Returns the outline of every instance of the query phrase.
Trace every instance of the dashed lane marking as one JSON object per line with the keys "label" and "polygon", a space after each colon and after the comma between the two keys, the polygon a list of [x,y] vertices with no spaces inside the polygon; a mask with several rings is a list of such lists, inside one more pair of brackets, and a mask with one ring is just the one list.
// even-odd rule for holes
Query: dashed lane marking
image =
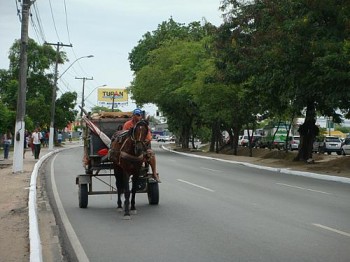
{"label": "dashed lane marking", "polygon": [[215,191],[209,188],[204,187],[190,182],[180,179],[177,179],[177,181],[188,184],[195,187],[211,192],[215,192]]}
{"label": "dashed lane marking", "polygon": [[319,224],[312,223],[314,224],[311,225],[313,225],[320,228],[333,232],[349,237],[350,237],[350,233],[345,232],[340,230],[329,227]]}

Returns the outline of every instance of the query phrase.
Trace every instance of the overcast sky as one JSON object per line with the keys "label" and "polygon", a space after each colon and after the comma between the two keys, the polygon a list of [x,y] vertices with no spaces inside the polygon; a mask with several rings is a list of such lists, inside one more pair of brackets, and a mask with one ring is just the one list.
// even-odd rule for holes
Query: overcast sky
{"label": "overcast sky", "polygon": [[[58,84],[60,90],[58,96],[61,92],[74,91],[78,92],[79,97],[78,104],[81,98],[82,86],[82,80],[76,80],[75,77],[93,77],[93,81],[86,81],[85,90],[85,96],[92,94],[87,98],[86,106],[91,107],[97,103],[97,92],[93,90],[97,87],[105,84],[110,87],[121,88],[129,86],[133,77],[129,66],[128,55],[146,32],[156,30],[158,25],[172,17],[176,22],[187,24],[194,21],[200,21],[204,19],[217,26],[222,23],[221,13],[218,9],[220,4],[220,0],[132,0],[128,1],[106,0],[91,1],[81,0],[36,0],[31,9],[32,17],[29,28],[29,37],[42,44],[46,41],[52,43],[72,44],[73,48],[66,47],[62,49],[68,54],[69,62],[59,68],[59,73],[63,73],[72,62],[83,56],[94,55],[93,58],[80,59],[64,73]],[[15,39],[19,39],[21,31],[19,18],[17,14],[17,5],[21,11],[19,0],[0,0],[0,69],[8,69],[8,52]],[[133,103],[126,107],[121,107],[123,111],[133,108]],[[152,111],[153,107],[149,106],[144,109]]]}

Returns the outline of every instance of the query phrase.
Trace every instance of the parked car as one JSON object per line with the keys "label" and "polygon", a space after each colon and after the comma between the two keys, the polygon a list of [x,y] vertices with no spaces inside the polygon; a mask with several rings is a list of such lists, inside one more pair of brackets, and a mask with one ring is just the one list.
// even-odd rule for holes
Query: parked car
{"label": "parked car", "polygon": [[157,142],[170,142],[171,141],[171,137],[169,136],[160,136],[157,138]]}
{"label": "parked car", "polygon": [[299,148],[300,140],[300,136],[291,136],[290,138],[289,136],[288,149],[291,151],[300,149]]}
{"label": "parked car", "polygon": [[[241,146],[249,146],[249,144],[248,135],[245,135],[239,140],[238,144]],[[252,147],[256,147],[258,142],[261,138],[261,136],[259,135],[254,135],[250,137]]]}
{"label": "parked car", "polygon": [[242,139],[239,139],[238,144],[241,146],[248,146],[248,141],[249,143],[248,137],[249,136],[245,135],[240,138]]}
{"label": "parked car", "polygon": [[321,153],[326,153],[330,155],[332,152],[336,152],[339,156],[342,152],[342,144],[341,140],[337,137],[333,136],[326,136],[325,138],[324,136],[323,142],[320,142],[318,148],[318,152]]}
{"label": "parked car", "polygon": [[343,155],[350,155],[350,138],[346,138],[344,141],[344,142],[341,148],[341,151]]}

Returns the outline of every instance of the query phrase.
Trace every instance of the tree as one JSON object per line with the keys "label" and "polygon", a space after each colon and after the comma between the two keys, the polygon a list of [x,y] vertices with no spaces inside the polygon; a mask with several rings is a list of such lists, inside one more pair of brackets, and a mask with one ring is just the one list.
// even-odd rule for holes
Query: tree
{"label": "tree", "polygon": [[[46,45],[40,46],[33,40],[29,38],[28,45],[28,72],[26,102],[26,115],[25,120],[26,124],[26,128],[33,129],[35,125],[44,128],[48,127],[50,122],[50,111],[51,105],[46,102],[51,101],[53,88],[53,73],[46,73],[50,68],[54,66],[56,62],[56,51],[50,46]],[[16,40],[10,50],[9,55],[10,65],[9,70],[0,70],[0,102],[5,105],[9,112],[8,116],[12,116],[11,125],[13,130],[15,119],[15,115],[17,104],[18,83],[20,47],[19,40]],[[68,122],[63,121],[72,121],[72,114],[76,115],[73,110],[76,104],[76,92],[63,94],[61,98],[57,99],[56,108],[56,126],[65,127]],[[65,53],[61,51],[59,58],[59,63],[63,63],[67,61]]]}
{"label": "tree", "polygon": [[60,129],[62,129],[66,127],[68,123],[74,121],[78,111],[74,109],[77,99],[77,93],[75,92],[68,92],[63,94],[62,94],[60,98],[58,98],[56,102],[55,123],[55,128]]}
{"label": "tree", "polygon": [[13,113],[9,110],[7,108],[0,100],[0,120],[1,118],[0,125],[0,134],[4,134],[6,131],[11,130],[12,130],[14,123],[14,117]]}
{"label": "tree", "polygon": [[[191,23],[188,27],[178,24],[170,19],[169,26],[164,22],[153,34],[147,34],[144,40],[140,42],[138,47],[134,48],[133,52],[129,57],[133,58],[130,63],[136,68],[135,77],[130,89],[137,104],[156,103],[167,118],[169,127],[182,141],[182,146],[187,148],[196,118],[198,114],[198,110],[194,102],[193,88],[197,78],[197,74],[203,70],[205,71],[205,60],[208,59],[208,54],[203,45],[205,42],[204,38],[209,34],[210,25],[201,26],[198,22]],[[135,61],[139,61],[136,57],[141,54],[135,51],[142,48],[149,50],[143,54],[148,63],[137,66]],[[150,43],[154,44],[146,48],[144,46]]]}
{"label": "tree", "polygon": [[189,39],[190,40],[197,40],[203,38],[203,28],[199,22],[192,22],[187,26],[183,24],[175,22],[171,17],[170,19],[159,24],[157,29],[151,33],[152,32],[147,32],[133,49],[129,55],[130,66],[131,70],[136,73],[140,70],[145,66],[151,62],[150,57],[151,51],[155,50],[169,43],[168,40],[173,41]]}
{"label": "tree", "polygon": [[[349,111],[349,94],[348,89],[350,78],[348,73],[350,68],[349,63],[350,59],[347,46],[350,4],[348,1],[332,1],[328,0],[316,1],[284,1],[270,0],[245,2],[241,1],[225,0],[221,9],[227,11],[227,23],[232,32],[232,43],[236,52],[239,56],[232,62],[233,72],[233,82],[243,82],[249,79],[253,81],[253,86],[267,105],[271,114],[280,112],[284,114],[291,106],[298,113],[306,109],[305,123],[301,129],[301,147],[296,160],[306,160],[312,156],[312,142],[316,133],[315,122],[316,111],[325,116],[333,116],[334,121],[340,121],[337,109]],[[337,92],[330,92],[330,87]]]}

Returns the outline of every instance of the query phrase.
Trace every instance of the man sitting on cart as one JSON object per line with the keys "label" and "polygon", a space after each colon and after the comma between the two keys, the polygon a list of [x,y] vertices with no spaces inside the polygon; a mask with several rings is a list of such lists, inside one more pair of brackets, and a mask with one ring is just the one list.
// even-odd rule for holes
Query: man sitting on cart
{"label": "man sitting on cart", "polygon": [[[154,179],[158,182],[160,182],[159,176],[156,169],[156,160],[154,152],[151,148],[151,144],[152,136],[150,129],[149,128],[148,133],[148,134],[146,138],[147,142],[147,150],[145,158],[145,161],[150,164],[152,171]],[[140,121],[142,118],[143,113],[141,109],[137,108],[133,110],[133,114],[132,119],[131,119],[124,123],[123,128],[123,130],[128,130],[136,125],[136,123]]]}

